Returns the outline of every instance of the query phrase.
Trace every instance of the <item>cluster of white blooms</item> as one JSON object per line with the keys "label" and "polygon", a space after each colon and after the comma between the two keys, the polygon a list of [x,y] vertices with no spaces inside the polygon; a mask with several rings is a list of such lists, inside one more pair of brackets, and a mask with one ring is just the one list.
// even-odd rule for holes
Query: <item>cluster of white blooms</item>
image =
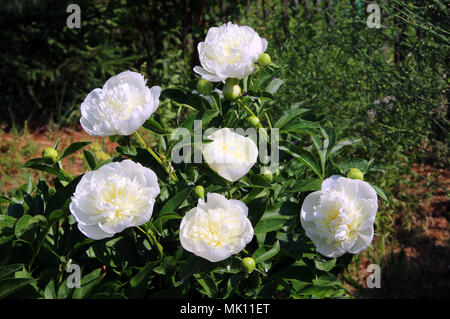
{"label": "cluster of white blooms", "polygon": [[[72,198],[70,210],[78,224],[79,230],[88,237],[96,240],[110,237],[126,228],[141,225],[150,220],[156,198],[160,192],[157,177],[152,170],[130,160],[108,163],[95,171],[87,172],[80,181]],[[311,193],[305,198],[301,211],[301,224],[321,254],[330,257],[337,257],[347,252],[357,253],[369,247],[373,237],[373,226],[378,206],[376,192],[367,182],[333,175],[324,181],[321,190]],[[88,134],[96,136],[129,135],[135,132],[151,115],[158,108],[161,89],[158,85],[148,89],[143,75],[135,72],[125,71],[109,79],[101,89],[97,88],[88,94],[81,106],[81,125]],[[207,193],[207,202],[200,198],[197,206],[187,212],[181,222],[179,236],[181,244],[185,249],[212,262],[221,261],[241,251],[254,237],[253,228],[248,218],[248,207],[240,200],[228,200],[218,193]],[[254,72],[254,63],[267,47],[267,41],[260,38],[252,28],[229,23],[220,27],[214,27],[209,30],[205,40],[198,47],[201,65],[194,68],[204,79],[217,82],[228,78],[241,79]],[[258,149],[254,141],[227,128],[222,128],[207,137],[213,142],[203,144],[202,152],[206,162],[217,174],[231,182],[235,182],[248,173],[256,162],[258,155]]]}

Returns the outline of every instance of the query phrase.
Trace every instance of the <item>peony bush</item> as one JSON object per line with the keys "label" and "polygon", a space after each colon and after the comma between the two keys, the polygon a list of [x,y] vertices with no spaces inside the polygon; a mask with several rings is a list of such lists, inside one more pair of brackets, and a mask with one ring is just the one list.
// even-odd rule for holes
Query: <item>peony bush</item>
{"label": "peony bush", "polygon": [[[358,141],[351,138],[338,139],[332,127],[322,121],[320,108],[300,102],[295,104],[277,120],[269,116],[270,110],[277,107],[276,92],[285,81],[277,77],[281,69],[265,51],[268,45],[251,27],[228,24],[210,29],[198,48],[201,65],[193,69],[200,77],[187,87],[146,87],[145,75],[128,70],[108,79],[102,88],[92,89],[81,105],[81,126],[88,134],[111,139],[119,144],[111,158],[99,161],[85,148],[90,142],[76,142],[63,150],[58,148],[59,140],[39,158],[28,161],[24,166],[54,175],[54,180],[25,184],[9,198],[2,197],[0,202],[9,204],[7,215],[0,215],[0,297],[37,298],[187,298],[204,296],[211,298],[326,298],[351,296],[338,278],[353,255],[368,248],[373,238],[379,197],[387,200],[384,192],[364,178],[365,174],[378,169],[371,160],[341,158],[340,150]],[[175,129],[168,127],[153,115],[161,101],[169,101],[185,108],[188,115]],[[75,176],[63,169],[61,160],[81,151],[87,170],[82,176]],[[140,134],[147,130],[158,144],[157,149],[151,148]]]}

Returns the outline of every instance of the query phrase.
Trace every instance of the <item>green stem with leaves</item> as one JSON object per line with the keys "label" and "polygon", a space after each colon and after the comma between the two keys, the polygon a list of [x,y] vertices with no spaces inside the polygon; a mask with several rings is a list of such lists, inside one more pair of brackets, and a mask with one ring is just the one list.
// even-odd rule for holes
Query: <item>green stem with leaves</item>
{"label": "green stem with leaves", "polygon": [[169,178],[172,178],[176,183],[178,180],[173,168],[169,163],[169,165],[162,160],[161,159],[153,150],[152,148],[147,145],[139,133],[137,131],[134,133],[140,145],[150,153],[153,157],[165,170],[169,175]]}
{"label": "green stem with leaves", "polygon": [[140,230],[140,231],[146,235],[150,242],[154,244],[157,248],[161,258],[163,257],[163,249],[161,245],[156,238],[156,237],[152,230],[150,229],[149,229],[146,231],[139,226],[136,227]]}

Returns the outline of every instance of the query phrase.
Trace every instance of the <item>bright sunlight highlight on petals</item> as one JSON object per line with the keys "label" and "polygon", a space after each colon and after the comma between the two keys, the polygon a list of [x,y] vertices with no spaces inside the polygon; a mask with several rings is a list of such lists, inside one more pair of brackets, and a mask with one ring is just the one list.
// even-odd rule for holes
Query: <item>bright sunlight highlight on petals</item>
{"label": "bright sunlight highlight on petals", "polygon": [[136,131],[156,110],[159,104],[159,97],[162,89],[157,85],[150,88],[146,87],[146,81],[142,75],[138,73],[130,71],[125,71],[107,80],[102,89],[96,88],[88,94],[81,106],[81,117],[80,121],[81,125],[86,132],[91,135],[105,137],[113,135],[130,135]]}
{"label": "bright sunlight highlight on petals", "polygon": [[247,217],[248,209],[244,203],[238,200],[228,200],[222,195],[215,193],[208,193],[206,203],[203,199],[199,199],[197,206],[186,213],[180,225],[180,240],[183,247],[196,255],[213,262],[224,260],[230,256],[239,253],[252,240],[254,233],[252,225]]}
{"label": "bright sunlight highlight on petals", "polygon": [[208,136],[213,142],[203,144],[202,148],[203,156],[208,164],[217,174],[226,179],[233,182],[236,181],[248,173],[249,171],[256,162],[258,155],[258,149],[253,140],[248,137],[243,136],[234,132],[228,128],[223,128]]}
{"label": "bright sunlight highlight on petals", "polygon": [[225,81],[228,78],[242,79],[251,74],[255,68],[254,64],[258,59],[259,55],[263,53],[266,49],[268,44],[266,40],[259,37],[255,30],[248,26],[239,26],[229,22],[219,27],[213,27],[209,29],[206,38],[204,42],[199,43],[198,50],[201,66],[194,67],[194,71],[202,76],[202,78],[213,82]]}
{"label": "bright sunlight highlight on petals", "polygon": [[130,160],[125,160],[121,162],[113,162],[105,165],[95,171],[87,172],[78,184],[70,205],[70,211],[77,222],[79,230],[89,238],[98,240],[112,236],[128,227],[139,226],[149,221],[152,215],[155,199],[160,192],[156,175],[152,170]]}
{"label": "bright sunlight highlight on petals", "polygon": [[374,229],[373,227],[378,207],[376,191],[366,182],[347,178],[335,175],[325,180],[322,184],[322,190],[309,194],[305,199],[301,211],[301,223],[306,232],[306,234],[314,243],[318,252],[327,257],[338,257],[348,252],[355,254],[365,250],[372,243]]}

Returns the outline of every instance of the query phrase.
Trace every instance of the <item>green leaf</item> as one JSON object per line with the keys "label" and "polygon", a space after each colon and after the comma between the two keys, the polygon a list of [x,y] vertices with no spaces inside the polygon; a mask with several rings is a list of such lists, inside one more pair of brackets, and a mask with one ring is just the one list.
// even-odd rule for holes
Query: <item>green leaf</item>
{"label": "green leaf", "polygon": [[19,271],[23,269],[24,265],[22,264],[12,264],[10,265],[0,266],[0,279],[5,277],[17,271]]}
{"label": "green leaf", "polygon": [[309,178],[307,179],[299,179],[293,184],[289,190],[291,192],[303,192],[316,191],[321,189],[321,187],[323,180],[318,178]]}
{"label": "green leaf", "polygon": [[45,165],[46,163],[44,159],[42,158],[35,158],[27,161],[23,166],[29,168],[33,168],[33,166],[38,165]]}
{"label": "green leaf", "polygon": [[148,287],[148,281],[152,272],[153,268],[153,264],[149,263],[144,266],[145,267],[138,268],[139,272],[134,276],[131,278],[130,283],[130,287],[129,294],[131,298],[143,298],[145,295],[146,291]]}
{"label": "green leaf", "polygon": [[378,195],[379,196],[388,203],[389,203],[389,197],[385,191],[379,187],[375,185],[371,184],[370,184],[375,190]]}
{"label": "green leaf", "polygon": [[258,78],[254,86],[256,88],[261,88],[261,89],[265,86],[279,73],[283,70],[283,68],[279,68],[274,70],[268,67],[266,67],[262,69],[261,73]]}
{"label": "green leaf", "polygon": [[298,215],[299,209],[296,204],[290,203],[285,203],[281,202],[266,210],[266,212],[262,215],[260,219],[257,223],[254,228],[254,233],[257,235],[266,233],[272,231],[280,230],[284,226],[290,224],[294,218]]}
{"label": "green leaf", "polygon": [[19,237],[28,230],[38,226],[47,224],[47,219],[42,215],[30,216],[32,215],[23,215],[17,222],[15,228],[15,234],[18,238]]}
{"label": "green leaf", "polygon": [[168,88],[161,91],[161,97],[165,97],[170,99],[180,104],[185,104],[185,103],[187,99],[187,95],[183,90],[176,88]]}
{"label": "green leaf", "polygon": [[202,127],[204,127],[214,118],[219,115],[219,111],[217,110],[206,110],[199,112],[195,112],[182,123],[182,127],[189,129],[193,129],[195,120],[200,120],[202,125]]}
{"label": "green leaf", "polygon": [[296,121],[297,118],[308,113],[312,111],[312,109],[299,108],[294,105],[291,109],[287,110],[277,121],[273,127],[282,129],[285,125],[292,121]]}
{"label": "green leaf", "polygon": [[81,179],[82,175],[77,177],[73,180],[66,186],[64,188],[58,189],[58,190],[50,199],[47,204],[45,212],[48,216],[54,210],[62,208],[68,199],[70,199],[73,194],[75,191],[77,185]]}
{"label": "green leaf", "polygon": [[321,168],[322,176],[326,175],[325,174],[325,163],[327,150],[324,143],[323,144],[319,137],[315,135],[311,135],[311,138],[313,142],[313,144],[319,156]]}
{"label": "green leaf", "polygon": [[187,105],[196,110],[205,110],[210,108],[210,103],[204,98],[197,94],[192,93],[179,88],[169,88],[162,91],[161,94],[162,97],[166,97],[179,104]]}
{"label": "green leaf", "polygon": [[46,172],[50,174],[54,175],[60,179],[65,181],[69,181],[72,179],[66,175],[59,170],[54,167],[46,165],[35,164],[27,162],[24,166],[25,167],[34,169]]}
{"label": "green leaf", "polygon": [[215,298],[217,294],[217,287],[214,280],[209,276],[206,274],[195,274],[194,277],[197,281],[202,287],[203,289],[199,292],[201,292],[205,294],[210,298]]}
{"label": "green leaf", "polygon": [[60,160],[74,153],[83,148],[91,143],[92,142],[74,142],[68,147],[64,150],[63,155],[58,159]]}
{"label": "green leaf", "polygon": [[360,170],[365,174],[369,170],[371,162],[366,161],[368,160],[362,159],[352,159],[345,161],[337,165],[339,169],[340,169],[342,174],[346,174],[351,168],[356,168]]}
{"label": "green leaf", "polygon": [[44,295],[45,299],[56,299],[57,297],[56,289],[55,287],[55,283],[53,279],[51,279],[46,286],[44,290]]}
{"label": "green leaf", "polygon": [[267,92],[271,94],[275,94],[278,90],[278,89],[287,81],[282,79],[276,78],[275,78],[268,84],[265,90]]}
{"label": "green leaf", "polygon": [[53,224],[53,223],[58,221],[58,220],[67,216],[67,212],[65,210],[61,209],[57,209],[57,210],[52,211],[49,216],[48,219],[49,224]]}
{"label": "green leaf", "polygon": [[336,258],[335,258],[328,260],[316,259],[314,260],[315,264],[315,267],[319,270],[325,271],[327,272],[334,268],[334,267],[336,263]]}
{"label": "green leaf", "polygon": [[5,228],[10,228],[14,227],[16,220],[16,218],[11,216],[5,215],[1,215],[0,213],[0,230],[4,229]]}
{"label": "green leaf", "polygon": [[319,128],[322,127],[318,123],[305,120],[298,120],[294,122],[291,122],[283,126],[280,130],[281,132],[292,133],[290,132],[300,133],[305,132],[310,133],[312,128],[313,129]]}
{"label": "green leaf", "polygon": [[100,283],[104,276],[105,275],[101,273],[101,269],[96,269],[82,278],[80,285],[80,288],[77,288],[74,290],[72,298],[75,299],[79,299],[88,298],[92,293],[96,285]]}
{"label": "green leaf", "polygon": [[57,291],[57,299],[66,299],[69,295],[72,289],[68,286],[66,281],[63,281],[59,287]]}
{"label": "green leaf", "polygon": [[224,297],[224,299],[226,299],[232,295],[236,290],[244,275],[242,272],[239,272],[239,273],[232,275],[227,284],[226,293]]}
{"label": "green leaf", "polygon": [[162,207],[158,216],[158,218],[168,214],[174,214],[179,206],[182,204],[192,190],[193,189],[192,187],[188,187],[179,192],[165,203],[163,207]]}
{"label": "green leaf", "polygon": [[8,198],[4,196],[0,195],[0,204],[9,203],[13,202]]}
{"label": "green leaf", "polygon": [[313,284],[319,286],[323,287],[334,286],[341,286],[342,284],[338,279],[337,277],[330,273],[327,273],[315,279],[313,279]]}
{"label": "green leaf", "polygon": [[331,157],[339,152],[342,148],[346,146],[355,144],[360,142],[363,140],[360,138],[345,138],[343,139],[342,139],[335,144],[328,153],[328,157]]}
{"label": "green leaf", "polygon": [[96,162],[94,157],[92,153],[86,150],[83,150],[83,159],[85,163],[86,166],[90,171],[95,170],[96,166]]}
{"label": "green leaf", "polygon": [[61,140],[61,137],[59,137],[55,143],[53,148],[54,148],[56,151],[58,147]]}
{"label": "green leaf", "polygon": [[214,102],[216,110],[217,109],[220,113],[224,112],[222,110],[222,105],[220,96],[218,92],[212,92],[210,96]]}
{"label": "green leaf", "polygon": [[167,135],[171,134],[171,131],[164,128],[162,125],[152,118],[149,118],[148,120],[144,122],[143,127],[158,135]]}
{"label": "green leaf", "polygon": [[181,219],[183,218],[179,215],[174,213],[168,213],[164,215],[157,218],[153,223],[159,234],[160,232],[161,234],[163,225],[168,221],[177,219]]}
{"label": "green leaf", "polygon": [[299,160],[310,168],[321,178],[323,178],[323,174],[322,176],[320,166],[319,164],[311,153],[298,147],[293,146],[295,145],[290,145],[290,150],[288,147],[284,146],[280,146],[279,149],[284,151],[291,155],[295,158]]}
{"label": "green leaf", "polygon": [[8,279],[4,279],[0,280],[0,299],[5,297],[9,295],[36,281],[36,279],[28,278],[6,278]]}
{"label": "green leaf", "polygon": [[272,258],[277,255],[280,250],[280,244],[278,240],[277,240],[275,244],[269,249],[264,248],[266,247],[261,247],[257,249],[254,253],[252,257],[255,261],[257,264]]}

